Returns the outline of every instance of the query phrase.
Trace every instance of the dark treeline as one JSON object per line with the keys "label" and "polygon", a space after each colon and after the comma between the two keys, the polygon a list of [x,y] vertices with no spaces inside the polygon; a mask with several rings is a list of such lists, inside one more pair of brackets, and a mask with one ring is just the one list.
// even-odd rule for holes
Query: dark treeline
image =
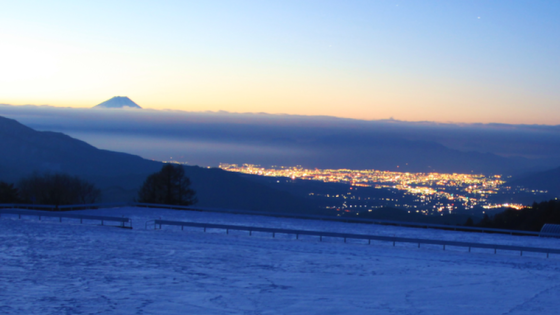
{"label": "dark treeline", "polygon": [[534,203],[531,207],[527,207],[521,210],[509,209],[497,214],[492,217],[486,216],[476,225],[480,227],[503,229],[507,229],[533,231],[540,231],[544,224],[548,223],[553,224],[560,224],[560,201],[556,200],[551,200],[539,203]]}
{"label": "dark treeline", "polygon": [[[35,173],[20,180],[17,185],[0,181],[0,203],[18,203],[48,205],[53,205],[57,207],[61,205],[90,204],[99,202],[101,198],[101,191],[93,184],[76,176],[60,173],[51,174],[47,173]],[[184,168],[180,165],[164,164],[160,171],[150,175],[145,181],[138,194],[138,202],[177,205],[191,205],[197,203],[196,192],[190,188],[191,183],[189,178],[185,175]]]}
{"label": "dark treeline", "polygon": [[99,202],[101,199],[101,191],[91,183],[76,176],[60,173],[51,174],[47,173],[43,174],[35,173],[20,180],[16,186],[10,183],[0,182],[0,203],[20,203],[50,205],[54,206],[75,204],[87,204]]}

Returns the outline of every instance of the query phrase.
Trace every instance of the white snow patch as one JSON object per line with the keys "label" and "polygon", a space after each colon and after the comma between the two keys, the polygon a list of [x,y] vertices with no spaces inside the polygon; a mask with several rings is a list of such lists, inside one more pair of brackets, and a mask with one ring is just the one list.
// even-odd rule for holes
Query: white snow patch
{"label": "white snow patch", "polygon": [[556,314],[560,308],[560,257],[545,258],[541,253],[520,257],[516,252],[493,254],[493,250],[468,253],[465,249],[443,250],[438,246],[418,249],[414,246],[373,242],[369,246],[359,241],[346,243],[333,239],[321,242],[311,237],[296,240],[291,236],[273,238],[269,235],[256,233],[251,237],[242,232],[230,233],[216,230],[203,233],[201,229],[181,230],[175,227],[158,230],[144,230],[144,222],[157,218],[173,220],[276,227],[482,242],[527,246],[560,248],[559,240],[533,237],[459,232],[374,225],[226,214],[139,208],[117,208],[79,211],[75,213],[132,217],[134,230],[50,220],[12,219],[3,216],[0,220],[0,313],[15,314],[364,314]]}

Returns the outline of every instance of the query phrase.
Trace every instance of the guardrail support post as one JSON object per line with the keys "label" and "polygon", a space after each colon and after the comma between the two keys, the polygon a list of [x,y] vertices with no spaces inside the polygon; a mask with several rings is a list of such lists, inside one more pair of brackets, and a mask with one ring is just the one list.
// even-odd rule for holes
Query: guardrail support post
{"label": "guardrail support post", "polygon": [[420,243],[418,243],[418,248],[420,248]]}
{"label": "guardrail support post", "polygon": [[181,226],[181,230],[183,231],[184,230],[184,226],[182,224]]}
{"label": "guardrail support post", "polygon": [[549,258],[549,252],[547,252],[547,258]]}
{"label": "guardrail support post", "polygon": [[346,237],[344,237],[344,241],[346,244]]}
{"label": "guardrail support post", "polygon": [[322,240],[322,235],[320,235],[320,243]]}
{"label": "guardrail support post", "polygon": [[226,234],[229,234],[229,229],[226,229]]}
{"label": "guardrail support post", "polygon": [[296,239],[299,239],[299,234],[296,233]]}
{"label": "guardrail support post", "polygon": [[395,245],[396,241],[393,241],[393,247],[395,247]]}
{"label": "guardrail support post", "polygon": [[495,248],[494,252],[496,255],[497,251],[497,248]]}
{"label": "guardrail support post", "polygon": [[445,251],[445,243],[443,246],[443,250]]}
{"label": "guardrail support post", "polygon": [[204,232],[206,232],[206,227],[204,227]]}
{"label": "guardrail support post", "polygon": [[275,237],[275,233],[273,231],[272,236],[274,239]]}
{"label": "guardrail support post", "polygon": [[62,220],[62,217],[59,217],[59,222],[63,221]]}
{"label": "guardrail support post", "polygon": [[249,230],[250,237],[252,234],[252,230]]}
{"label": "guardrail support post", "polygon": [[82,225],[83,222],[83,218],[80,218],[80,222]]}
{"label": "guardrail support post", "polygon": [[523,252],[524,251],[520,251],[520,256],[522,256]]}

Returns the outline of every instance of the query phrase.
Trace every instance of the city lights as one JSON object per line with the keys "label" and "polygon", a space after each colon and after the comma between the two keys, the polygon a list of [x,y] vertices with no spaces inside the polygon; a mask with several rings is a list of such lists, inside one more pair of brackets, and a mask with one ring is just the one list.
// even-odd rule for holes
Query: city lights
{"label": "city lights", "polygon": [[[231,164],[220,164],[220,168],[227,171],[270,177],[281,177],[291,179],[312,180],[330,183],[344,183],[356,187],[367,187],[401,191],[403,195],[412,197],[408,203],[388,198],[379,198],[378,202],[390,202],[391,206],[402,208],[413,208],[416,212],[425,214],[432,213],[451,213],[458,208],[471,209],[477,206],[487,209],[507,208],[522,209],[525,205],[514,203],[491,203],[490,197],[497,194],[501,191],[508,191],[513,188],[506,186],[501,175],[486,176],[481,174],[433,173],[415,173],[372,170],[330,169],[307,169],[300,166],[290,167],[281,166],[265,168],[258,165],[246,164],[241,165]],[[344,200],[340,208],[347,210],[355,210],[364,207],[369,211],[373,208],[378,208],[383,206],[352,205]],[[347,196],[327,195],[323,197],[345,200],[355,198],[350,191]],[[318,194],[310,193],[310,197]],[[531,191],[531,193],[546,193]],[[523,188],[516,188],[522,192]]]}

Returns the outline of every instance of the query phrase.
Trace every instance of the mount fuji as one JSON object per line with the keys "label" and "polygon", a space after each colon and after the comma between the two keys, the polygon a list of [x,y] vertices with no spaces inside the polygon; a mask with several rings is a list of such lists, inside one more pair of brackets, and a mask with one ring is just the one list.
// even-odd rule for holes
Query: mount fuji
{"label": "mount fuji", "polygon": [[94,108],[107,108],[111,109],[118,108],[134,108],[141,109],[141,107],[129,98],[125,96],[116,96],[112,98],[93,107]]}

